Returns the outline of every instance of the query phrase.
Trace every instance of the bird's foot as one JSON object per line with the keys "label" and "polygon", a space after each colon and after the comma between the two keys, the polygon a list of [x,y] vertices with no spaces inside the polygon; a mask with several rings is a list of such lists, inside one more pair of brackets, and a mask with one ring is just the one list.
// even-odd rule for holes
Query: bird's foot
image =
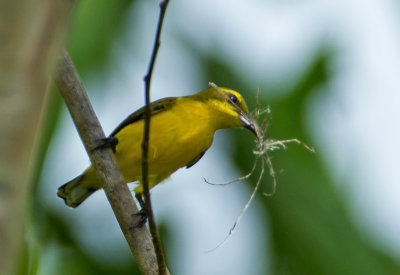
{"label": "bird's foot", "polygon": [[147,221],[147,216],[146,212],[144,208],[141,208],[137,213],[133,214],[138,217],[138,221],[134,224],[133,223],[132,228],[140,228],[145,225],[145,224]]}
{"label": "bird's foot", "polygon": [[118,144],[118,140],[117,138],[112,136],[112,137],[105,138],[100,140],[100,144],[96,146],[96,147],[92,149],[92,151],[100,149],[111,148],[115,154],[116,152],[116,145]]}

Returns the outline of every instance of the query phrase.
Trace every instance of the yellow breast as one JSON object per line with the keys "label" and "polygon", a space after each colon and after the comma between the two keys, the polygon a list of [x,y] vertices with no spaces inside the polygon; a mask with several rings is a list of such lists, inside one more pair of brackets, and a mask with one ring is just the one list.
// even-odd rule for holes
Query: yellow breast
{"label": "yellow breast", "polygon": [[[208,149],[211,145],[216,128],[212,114],[205,104],[201,102],[186,98],[179,98],[177,103],[170,110],[158,113],[151,118],[149,149],[149,174],[150,188],[171,175],[175,171],[180,168],[188,165],[192,162]],[[141,181],[141,146],[143,135],[143,119],[136,122],[127,126],[117,133],[115,137],[118,139],[117,151],[115,156],[127,182]],[[141,186],[134,191],[141,193]]]}

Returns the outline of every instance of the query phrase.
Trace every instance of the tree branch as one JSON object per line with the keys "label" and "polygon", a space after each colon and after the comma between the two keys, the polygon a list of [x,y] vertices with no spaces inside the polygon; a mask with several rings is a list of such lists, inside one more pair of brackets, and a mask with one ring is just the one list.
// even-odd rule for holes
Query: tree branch
{"label": "tree branch", "polygon": [[58,61],[55,81],[60,92],[70,112],[81,138],[90,157],[92,164],[103,184],[105,192],[124,235],[139,267],[143,274],[158,274],[157,259],[151,239],[151,237],[146,227],[139,227],[133,226],[140,221],[140,217],[136,215],[138,211],[136,205],[117,165],[112,152],[110,148],[92,150],[106,137],[96,116],[74,66],[67,52],[63,51],[61,57]]}
{"label": "tree branch", "polygon": [[160,12],[154,44],[149,66],[148,71],[144,79],[145,83],[145,102],[144,125],[144,129],[142,147],[142,179],[143,191],[145,199],[145,206],[149,224],[149,228],[152,236],[154,247],[156,252],[159,271],[161,275],[167,274],[167,267],[160,238],[158,232],[152,208],[148,177],[148,151],[149,147],[150,125],[151,120],[150,97],[150,92],[151,80],[155,62],[160,44],[160,39],[164,18],[169,0],[165,0],[160,3]]}

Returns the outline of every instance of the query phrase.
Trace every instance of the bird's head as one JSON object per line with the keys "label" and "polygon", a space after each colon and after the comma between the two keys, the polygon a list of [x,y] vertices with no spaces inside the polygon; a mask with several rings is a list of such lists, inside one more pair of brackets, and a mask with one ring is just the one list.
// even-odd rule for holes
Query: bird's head
{"label": "bird's head", "polygon": [[208,104],[213,111],[215,111],[215,120],[217,123],[219,128],[226,128],[243,127],[253,132],[257,137],[257,131],[260,130],[253,118],[249,115],[247,106],[243,97],[240,93],[230,89],[214,86],[202,91],[195,95],[198,99]]}

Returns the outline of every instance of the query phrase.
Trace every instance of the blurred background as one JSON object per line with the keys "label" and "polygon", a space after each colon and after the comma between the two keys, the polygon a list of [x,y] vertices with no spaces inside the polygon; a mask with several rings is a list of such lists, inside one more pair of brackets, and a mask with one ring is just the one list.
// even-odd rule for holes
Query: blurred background
{"label": "blurred background", "polygon": [[[197,165],[189,169],[181,169],[164,183],[151,190],[157,221],[160,228],[170,270],[176,274],[400,274],[400,175],[397,167],[400,162],[400,126],[397,121],[400,117],[400,6],[395,0],[337,1],[244,1],[212,0],[196,1],[172,0],[167,11],[160,50],[153,77],[152,100],[169,96],[183,96],[208,88],[208,81],[240,91],[245,97],[251,110],[255,109],[258,92],[260,106],[271,108],[267,137],[274,139],[297,138],[315,148],[314,154],[295,144],[270,154],[279,181],[273,197],[263,196],[272,189],[272,178],[265,173],[258,195],[228,241],[211,253],[204,252],[213,248],[225,237],[254,187],[257,176],[243,182],[223,187],[206,185],[202,177],[216,183],[222,183],[248,173],[254,161],[252,151],[255,145],[253,136],[248,131],[226,130],[218,132],[212,147]],[[90,163],[70,117],[56,90],[51,103],[37,176],[32,198],[27,238],[29,242],[30,274],[139,274],[103,191],[97,192],[78,208],[71,210],[56,196],[56,188],[82,172]],[[82,78],[104,130],[108,135],[118,123],[144,103],[144,77],[151,53],[159,11],[157,1],[127,1],[86,0],[79,2],[71,20],[67,42],[68,48]]]}

